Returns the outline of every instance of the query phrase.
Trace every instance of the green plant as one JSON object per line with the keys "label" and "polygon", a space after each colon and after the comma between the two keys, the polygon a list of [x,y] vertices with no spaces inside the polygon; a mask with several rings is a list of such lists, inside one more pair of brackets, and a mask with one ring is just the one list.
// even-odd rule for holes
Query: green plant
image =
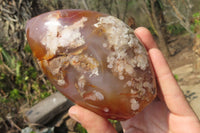
{"label": "green plant", "polygon": [[49,96],[51,94],[48,92],[42,92],[40,96],[42,99],[43,99]]}
{"label": "green plant", "polygon": [[[83,127],[82,126],[80,123],[78,123],[75,128],[75,131],[79,133],[87,133],[86,129]],[[108,119],[109,122],[115,127],[114,125],[119,121],[115,120]]]}
{"label": "green plant", "polygon": [[109,121],[112,125],[117,123],[119,121],[116,120],[108,119]]}
{"label": "green plant", "polygon": [[178,24],[171,24],[173,25],[168,25],[167,28],[167,32],[171,35],[179,35],[186,31],[184,27],[182,25]]}
{"label": "green plant", "polygon": [[3,61],[1,58],[1,62],[2,64],[5,63],[10,69],[14,69],[15,67],[15,62],[16,60],[14,56],[11,56],[6,50],[5,51],[3,47],[0,47],[0,53],[3,59]]}
{"label": "green plant", "polygon": [[82,127],[83,126],[79,123],[78,123],[75,128],[75,131],[79,133],[87,133],[86,129]]}
{"label": "green plant", "polygon": [[27,43],[24,48],[24,51],[27,53],[31,53],[32,52],[30,47]]}
{"label": "green plant", "polygon": [[10,96],[9,97],[14,100],[20,99],[21,97],[21,96],[18,89],[12,89],[14,90],[10,91]]}
{"label": "green plant", "polygon": [[200,12],[196,12],[198,13],[194,13],[192,17],[193,17],[193,23],[191,25],[191,30],[195,33],[200,30]]}
{"label": "green plant", "polygon": [[156,35],[156,33],[153,27],[151,26],[149,27],[148,28],[148,29],[151,33],[152,35]]}
{"label": "green plant", "polygon": [[26,54],[23,58],[20,54],[20,52],[13,48],[8,48],[4,46],[6,45],[0,44],[0,106],[1,104],[0,109],[1,110],[0,117],[5,115],[10,112],[10,108],[11,108],[16,111],[18,111],[21,105],[26,104],[30,105],[31,106],[50,95],[56,90],[45,78],[41,76],[42,73],[36,69],[34,65],[33,60],[31,57],[31,50],[29,46],[30,45],[25,45],[23,52]]}
{"label": "green plant", "polygon": [[0,103],[7,103],[8,101],[9,100],[5,97],[1,97],[0,95]]}
{"label": "green plant", "polygon": [[177,82],[178,80],[178,75],[174,74],[174,78],[175,78]]}

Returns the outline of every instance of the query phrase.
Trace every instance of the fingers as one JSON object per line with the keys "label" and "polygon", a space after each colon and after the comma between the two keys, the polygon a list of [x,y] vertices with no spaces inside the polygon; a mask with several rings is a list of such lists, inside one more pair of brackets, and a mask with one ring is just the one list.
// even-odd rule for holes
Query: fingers
{"label": "fingers", "polygon": [[88,133],[116,133],[116,131],[109,121],[96,114],[95,113],[88,110],[84,108],[77,105],[74,106],[69,109],[69,115],[75,120],[82,124],[82,126],[86,129]]}
{"label": "fingers", "polygon": [[135,34],[141,42],[146,48],[148,50],[152,48],[157,48],[156,42],[154,40],[152,36],[152,35],[149,30],[143,27],[140,27],[136,29],[135,30],[134,32]]}
{"label": "fingers", "polygon": [[161,52],[161,51],[156,48],[153,48],[149,50],[149,55],[151,59],[152,63],[154,67],[158,82],[159,82],[160,88],[164,98],[164,100],[168,107],[171,112],[178,115],[189,115],[192,113],[193,113],[183,94],[176,81],[164,57]]}
{"label": "fingers", "polygon": [[148,52],[154,68],[157,77],[158,83],[159,81],[160,90],[167,105],[170,111],[176,114],[183,115],[187,115],[192,113],[192,111],[184,97],[184,96],[175,79],[164,57],[161,52],[157,47],[155,42],[149,30],[143,27],[140,27],[135,30],[136,37],[137,36],[146,48]]}

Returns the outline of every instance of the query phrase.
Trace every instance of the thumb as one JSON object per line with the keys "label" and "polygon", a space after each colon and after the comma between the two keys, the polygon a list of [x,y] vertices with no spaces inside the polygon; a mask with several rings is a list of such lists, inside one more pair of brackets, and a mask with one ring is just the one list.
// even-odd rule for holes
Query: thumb
{"label": "thumb", "polygon": [[116,133],[116,131],[110,122],[106,119],[98,115],[97,114],[86,109],[77,105],[73,106],[69,109],[69,114],[72,118],[80,123],[81,123],[82,126],[86,129],[88,133]]}

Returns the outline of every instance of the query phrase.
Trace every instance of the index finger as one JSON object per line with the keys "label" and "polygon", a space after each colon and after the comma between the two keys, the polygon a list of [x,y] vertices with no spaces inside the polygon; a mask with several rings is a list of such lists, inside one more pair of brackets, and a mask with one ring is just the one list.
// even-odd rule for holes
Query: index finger
{"label": "index finger", "polygon": [[135,30],[134,32],[137,37],[146,48],[147,50],[148,51],[153,48],[157,48],[157,46],[150,31],[147,29],[143,27],[140,27],[136,29]]}

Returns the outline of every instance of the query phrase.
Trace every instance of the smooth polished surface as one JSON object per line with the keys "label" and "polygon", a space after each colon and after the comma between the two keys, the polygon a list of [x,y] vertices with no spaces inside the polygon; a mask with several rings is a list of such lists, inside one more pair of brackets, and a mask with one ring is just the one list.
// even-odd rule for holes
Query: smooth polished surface
{"label": "smooth polished surface", "polygon": [[57,11],[49,12],[35,17],[28,21],[26,30],[27,34],[27,38],[34,56],[36,57],[43,71],[47,76],[53,85],[63,94],[77,104],[89,109],[106,118],[121,120],[128,119],[144,109],[156,96],[156,84],[154,72],[145,49],[135,36],[133,30],[120,20],[112,16],[91,11],[75,10],[59,10]]}

